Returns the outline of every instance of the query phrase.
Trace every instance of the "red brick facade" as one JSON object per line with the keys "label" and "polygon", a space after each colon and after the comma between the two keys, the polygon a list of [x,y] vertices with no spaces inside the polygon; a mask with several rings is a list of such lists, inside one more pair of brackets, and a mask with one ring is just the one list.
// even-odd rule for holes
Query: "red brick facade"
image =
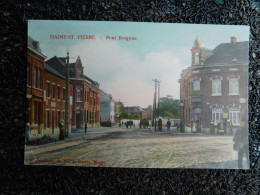
{"label": "red brick facade", "polygon": [[84,127],[84,123],[87,122],[89,126],[99,126],[100,124],[100,91],[97,86],[97,83],[93,81],[87,77],[83,75],[83,69],[80,58],[78,58],[75,64],[73,63],[70,67],[70,72],[72,75],[70,76],[70,80],[74,83],[73,87],[74,93],[73,97],[74,103],[73,101],[72,122],[72,128],[74,129],[79,128],[83,128]]}
{"label": "red brick facade", "polygon": [[[220,123],[224,123],[230,121],[235,128],[239,126],[241,119],[247,119],[248,83],[248,42],[240,42],[222,43],[214,49],[210,55],[202,57],[201,54],[204,48],[200,48],[199,40],[196,40],[192,49],[192,66],[184,70],[179,81],[180,85],[180,97],[181,105],[180,114],[181,120],[185,127],[185,131],[190,131],[195,122],[200,126],[199,132],[200,131],[209,133],[210,129],[211,123],[216,126]],[[197,55],[197,59],[195,60],[195,55]],[[198,50],[199,54],[195,54]]]}
{"label": "red brick facade", "polygon": [[44,109],[43,107],[44,103],[43,77],[44,77],[44,60],[46,57],[40,51],[38,42],[34,41],[30,39],[30,44],[28,44],[27,57],[27,109],[28,107],[27,114],[27,123],[30,123],[31,129],[31,135],[34,136],[39,136],[43,135],[43,127],[44,121],[43,117]]}
{"label": "red brick facade", "polygon": [[[45,95],[44,108],[44,134],[48,135],[59,134],[59,130],[58,126],[59,122],[64,121],[65,121],[65,111],[66,89],[66,80],[46,70],[45,69],[44,76],[44,80],[43,84],[44,84]],[[69,117],[69,132],[71,132],[72,110],[72,102],[70,102]],[[70,84],[69,91],[71,99],[73,96],[73,86],[71,82]]]}

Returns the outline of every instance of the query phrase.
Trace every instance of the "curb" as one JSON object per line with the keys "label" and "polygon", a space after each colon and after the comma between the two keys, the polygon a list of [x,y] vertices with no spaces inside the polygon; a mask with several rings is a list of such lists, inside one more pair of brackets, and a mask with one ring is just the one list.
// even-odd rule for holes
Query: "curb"
{"label": "curb", "polygon": [[80,137],[68,138],[64,140],[60,140],[53,142],[40,145],[34,146],[25,145],[25,152],[28,151],[38,149],[40,149],[48,146],[60,144],[68,142],[77,140],[82,139],[83,139],[88,136],[84,136]]}

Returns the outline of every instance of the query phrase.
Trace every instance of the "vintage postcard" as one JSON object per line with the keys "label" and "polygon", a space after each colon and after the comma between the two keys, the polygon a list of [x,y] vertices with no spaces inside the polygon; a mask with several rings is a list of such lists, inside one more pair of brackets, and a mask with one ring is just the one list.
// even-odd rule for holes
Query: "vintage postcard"
{"label": "vintage postcard", "polygon": [[95,167],[152,168],[184,168],[249,169],[248,134],[248,75],[249,53],[249,27],[238,25],[209,25],[130,22],[29,20],[28,25],[27,66],[27,112],[24,165],[72,166]]}

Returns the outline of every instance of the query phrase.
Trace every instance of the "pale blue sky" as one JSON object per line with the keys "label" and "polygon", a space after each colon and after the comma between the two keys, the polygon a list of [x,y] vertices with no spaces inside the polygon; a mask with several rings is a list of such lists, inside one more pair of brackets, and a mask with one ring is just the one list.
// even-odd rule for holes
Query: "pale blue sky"
{"label": "pale blue sky", "polygon": [[[157,78],[161,80],[161,96],[172,95],[175,99],[179,99],[179,87],[178,80],[182,69],[190,66],[191,60],[191,49],[196,38],[198,36],[203,47],[214,49],[218,44],[223,43],[230,42],[231,35],[237,37],[238,41],[249,41],[249,27],[238,25],[221,25],[156,23],[118,22],[76,21],[28,20],[28,33],[34,40],[39,41],[43,53],[49,58],[55,56],[65,56],[68,47],[72,58],[71,62],[75,61],[79,54],[85,69],[85,74],[89,76],[100,83],[102,89],[111,94],[116,100],[120,99],[127,105],[137,105],[145,107],[152,104],[153,88],[152,78]],[[137,37],[138,40],[134,41],[105,40],[106,35],[113,36],[130,36]],[[74,35],[75,39],[71,40],[67,40],[50,39],[50,34],[61,35]],[[98,38],[95,40],[78,40],[76,35],[94,35]],[[127,94],[128,90],[135,93]]]}

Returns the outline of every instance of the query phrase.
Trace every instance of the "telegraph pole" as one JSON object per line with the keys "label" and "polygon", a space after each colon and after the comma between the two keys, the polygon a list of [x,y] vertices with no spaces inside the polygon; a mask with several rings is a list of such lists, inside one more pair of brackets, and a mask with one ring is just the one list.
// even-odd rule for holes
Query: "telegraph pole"
{"label": "telegraph pole", "polygon": [[157,108],[159,111],[160,98],[160,82],[162,81],[157,80],[158,84],[158,103]]}
{"label": "telegraph pole", "polygon": [[156,106],[157,100],[156,102],[157,92],[157,84],[158,80],[156,79],[151,80],[155,82],[155,86],[154,101],[153,116],[154,125],[155,127],[155,132],[156,130]]}
{"label": "telegraph pole", "polygon": [[69,50],[67,50],[67,56],[66,71],[66,94],[65,109],[65,127],[66,137],[70,136],[69,135]]}

